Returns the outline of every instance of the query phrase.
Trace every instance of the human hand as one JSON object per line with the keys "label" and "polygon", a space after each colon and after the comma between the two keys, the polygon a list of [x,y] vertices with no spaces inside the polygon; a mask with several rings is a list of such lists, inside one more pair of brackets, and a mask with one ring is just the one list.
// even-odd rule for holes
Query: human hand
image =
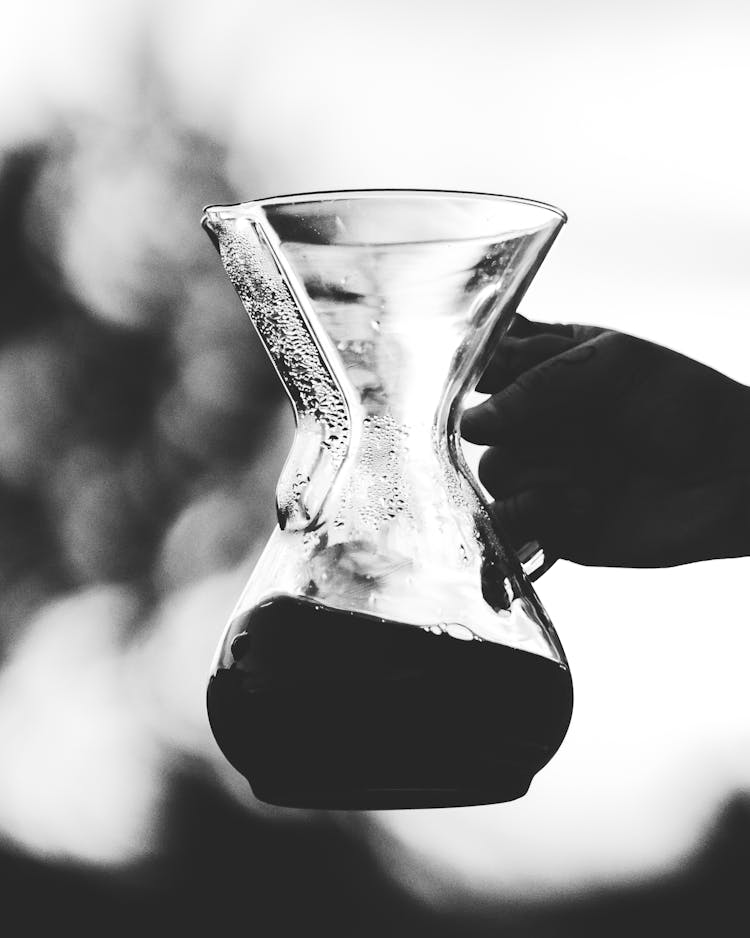
{"label": "human hand", "polygon": [[496,500],[491,507],[499,526],[515,547],[537,539],[548,554],[591,566],[661,567],[701,560],[750,554],[750,389],[708,367],[678,353],[630,335],[591,326],[535,324],[518,315],[498,347],[477,388],[493,396],[463,415],[462,435],[471,442],[490,446],[480,459],[479,479]]}

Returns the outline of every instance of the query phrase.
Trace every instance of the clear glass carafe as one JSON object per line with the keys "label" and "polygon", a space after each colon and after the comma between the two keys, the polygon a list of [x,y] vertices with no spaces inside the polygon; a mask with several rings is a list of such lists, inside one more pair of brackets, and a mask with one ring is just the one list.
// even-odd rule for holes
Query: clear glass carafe
{"label": "clear glass carafe", "polygon": [[203,223],[292,401],[297,424],[294,443],[277,487],[277,525],[237,605],[217,652],[208,690],[209,719],[220,747],[262,800],[281,805],[333,808],[400,808],[501,802],[519,797],[560,745],[571,717],[572,685],[562,647],[520,561],[492,522],[483,494],[461,454],[457,425],[465,399],[509,324],[512,313],[565,220],[562,212],[537,202],[478,194],[417,191],[356,191],[299,195],[206,209]]}

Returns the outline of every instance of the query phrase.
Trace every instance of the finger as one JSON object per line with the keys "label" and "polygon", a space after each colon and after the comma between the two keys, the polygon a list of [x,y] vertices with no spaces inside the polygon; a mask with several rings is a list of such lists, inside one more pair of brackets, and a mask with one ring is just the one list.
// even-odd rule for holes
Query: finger
{"label": "finger", "polygon": [[482,393],[493,393],[512,381],[525,370],[576,345],[592,339],[605,332],[605,328],[575,324],[558,324],[536,323],[516,313],[510,327],[499,343],[476,389]]}
{"label": "finger", "polygon": [[515,313],[507,334],[519,338],[527,338],[547,334],[551,334],[566,338],[576,338],[576,324],[548,323],[542,323],[530,320],[518,313]]}
{"label": "finger", "polygon": [[579,475],[574,455],[558,448],[554,456],[547,451],[527,452],[519,453],[517,447],[512,450],[508,448],[493,447],[485,451],[479,462],[478,471],[479,479],[487,491],[496,499],[503,499],[527,490],[573,483]]}
{"label": "finger", "polygon": [[541,531],[545,526],[550,507],[550,493],[548,489],[541,488],[526,490],[496,501],[490,506],[492,517],[500,538],[517,550],[530,541],[535,540],[542,544]]}
{"label": "finger", "polygon": [[561,424],[565,426],[581,420],[584,412],[599,405],[600,401],[592,391],[606,391],[609,385],[607,371],[612,365],[612,343],[607,341],[607,332],[589,341],[585,342],[547,360],[523,373],[512,383],[479,405],[464,412],[460,431],[469,442],[487,445],[500,443],[507,434],[535,435]]}
{"label": "finger", "polygon": [[491,514],[500,534],[517,550],[530,541],[537,541],[545,550],[562,559],[572,559],[580,553],[581,544],[593,539],[593,533],[597,523],[597,494],[585,487],[573,485],[563,485],[530,489],[496,501],[490,506]]}
{"label": "finger", "polygon": [[573,338],[549,333],[545,333],[523,338],[508,335],[502,339],[477,385],[477,390],[481,393],[495,393],[514,381],[524,372],[548,359],[572,348],[576,343]]}

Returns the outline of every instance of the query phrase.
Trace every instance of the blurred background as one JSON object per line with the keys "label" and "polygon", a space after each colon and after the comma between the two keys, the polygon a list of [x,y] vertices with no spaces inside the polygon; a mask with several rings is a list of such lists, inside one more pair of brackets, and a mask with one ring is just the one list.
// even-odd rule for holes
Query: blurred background
{"label": "blurred background", "polygon": [[750,623],[746,605],[747,558],[658,571],[598,570],[558,562],[537,586],[568,651],[577,693],[573,724],[561,751],[517,804],[454,810],[344,814],[273,809],[258,803],[212,742],[205,714],[205,681],[218,637],[273,523],[273,490],[294,429],[283,393],[199,223],[202,205],[302,191],[368,187],[417,187],[501,192],[554,203],[570,217],[521,308],[532,319],[604,324],[666,344],[750,384],[750,141],[745,114],[750,83],[750,7],[740,2],[430,0],[213,1],[27,0],[3,3],[0,60],[0,875],[8,934],[37,935],[53,926],[87,934],[201,934],[212,928],[285,936],[304,928],[334,935],[592,935],[746,933],[750,858]]}

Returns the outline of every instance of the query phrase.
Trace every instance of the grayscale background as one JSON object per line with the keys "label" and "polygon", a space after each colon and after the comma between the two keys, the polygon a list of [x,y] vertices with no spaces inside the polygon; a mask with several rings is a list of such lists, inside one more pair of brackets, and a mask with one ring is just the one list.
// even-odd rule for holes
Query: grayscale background
{"label": "grayscale background", "polygon": [[213,744],[205,714],[205,680],[222,627],[274,522],[273,489],[294,429],[283,393],[199,223],[202,205],[326,188],[411,187],[500,192],[554,203],[570,217],[520,309],[531,319],[602,324],[663,343],[750,384],[750,54],[750,5],[724,0],[685,2],[335,0],[268,2],[132,0],[5,1],[0,36],[0,885],[0,928],[9,935],[224,934],[607,936],[746,933],[750,842],[749,559],[718,561],[665,570],[596,570],[559,562],[537,585],[572,663],[577,703],[568,739],[525,798],[513,804],[455,810],[345,814],[281,810],[259,805]]}

